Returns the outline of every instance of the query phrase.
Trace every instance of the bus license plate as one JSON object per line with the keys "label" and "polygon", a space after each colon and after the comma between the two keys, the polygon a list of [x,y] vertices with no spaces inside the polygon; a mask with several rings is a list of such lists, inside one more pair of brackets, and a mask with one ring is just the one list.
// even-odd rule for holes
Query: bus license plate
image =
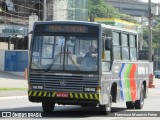
{"label": "bus license plate", "polygon": [[58,93],[57,92],[56,97],[66,98],[69,98],[69,94],[67,93]]}

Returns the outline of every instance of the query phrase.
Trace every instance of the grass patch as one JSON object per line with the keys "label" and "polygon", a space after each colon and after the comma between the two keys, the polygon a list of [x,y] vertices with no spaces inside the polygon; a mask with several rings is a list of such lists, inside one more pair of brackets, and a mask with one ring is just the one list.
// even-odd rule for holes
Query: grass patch
{"label": "grass patch", "polygon": [[27,90],[27,88],[0,88],[0,92],[2,90]]}

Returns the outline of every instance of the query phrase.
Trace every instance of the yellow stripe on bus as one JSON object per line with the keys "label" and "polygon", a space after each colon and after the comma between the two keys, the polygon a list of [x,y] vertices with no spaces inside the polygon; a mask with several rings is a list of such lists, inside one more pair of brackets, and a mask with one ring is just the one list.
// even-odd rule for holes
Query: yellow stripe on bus
{"label": "yellow stripe on bus", "polygon": [[43,96],[46,97],[47,91],[46,93],[45,91]]}
{"label": "yellow stripe on bus", "polygon": [[56,93],[55,91],[52,95],[52,97],[55,97]]}
{"label": "yellow stripe on bus", "polygon": [[93,97],[91,93],[90,95],[90,99],[93,99]]}
{"label": "yellow stripe on bus", "polygon": [[88,98],[87,93],[86,95],[85,93],[85,98],[89,99]]}
{"label": "yellow stripe on bus", "polygon": [[46,97],[50,97],[50,92],[48,92],[48,96]]}
{"label": "yellow stripe on bus", "polygon": [[73,94],[71,92],[70,94],[70,98],[73,98]]}
{"label": "yellow stripe on bus", "polygon": [[41,96],[42,94],[42,92],[39,92],[38,96]]}
{"label": "yellow stripe on bus", "polygon": [[78,98],[78,94],[76,92],[75,94],[76,98]]}
{"label": "yellow stripe on bus", "polygon": [[80,95],[81,99],[83,99],[83,96],[81,92]]}
{"label": "yellow stripe on bus", "polygon": [[37,92],[38,91],[34,91],[33,97],[34,96],[36,96]]}
{"label": "yellow stripe on bus", "polygon": [[96,99],[99,99],[97,94],[94,94]]}
{"label": "yellow stripe on bus", "polygon": [[32,92],[33,91],[29,91],[29,95],[27,96],[31,96]]}

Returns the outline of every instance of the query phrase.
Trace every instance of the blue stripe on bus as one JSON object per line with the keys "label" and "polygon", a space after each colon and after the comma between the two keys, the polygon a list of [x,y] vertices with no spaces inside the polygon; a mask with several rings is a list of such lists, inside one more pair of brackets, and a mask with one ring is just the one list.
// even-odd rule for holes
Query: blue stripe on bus
{"label": "blue stripe on bus", "polygon": [[123,63],[119,73],[120,81],[120,91],[121,99],[124,101],[123,86],[122,80],[123,82],[122,77],[122,72],[125,66],[125,64]]}

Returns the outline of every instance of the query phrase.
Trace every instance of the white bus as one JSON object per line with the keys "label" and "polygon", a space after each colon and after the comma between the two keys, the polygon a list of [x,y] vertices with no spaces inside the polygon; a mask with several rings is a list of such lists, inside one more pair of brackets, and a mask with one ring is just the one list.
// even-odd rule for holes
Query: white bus
{"label": "white bus", "polygon": [[117,103],[121,101],[126,102],[126,107],[129,109],[141,109],[144,104],[144,98],[146,98],[147,92],[147,87],[149,71],[149,61],[138,61],[138,44],[137,37],[138,39],[137,32],[126,29],[121,29],[116,27],[97,23],[73,21],[53,21],[51,22],[35,22],[31,42],[29,71],[29,87],[28,94],[30,102],[42,102],[42,107],[44,112],[50,112],[54,110],[55,104],[70,105],[80,105],[83,107],[98,107],[101,114],[109,114],[111,110],[111,103],[113,102]]}

